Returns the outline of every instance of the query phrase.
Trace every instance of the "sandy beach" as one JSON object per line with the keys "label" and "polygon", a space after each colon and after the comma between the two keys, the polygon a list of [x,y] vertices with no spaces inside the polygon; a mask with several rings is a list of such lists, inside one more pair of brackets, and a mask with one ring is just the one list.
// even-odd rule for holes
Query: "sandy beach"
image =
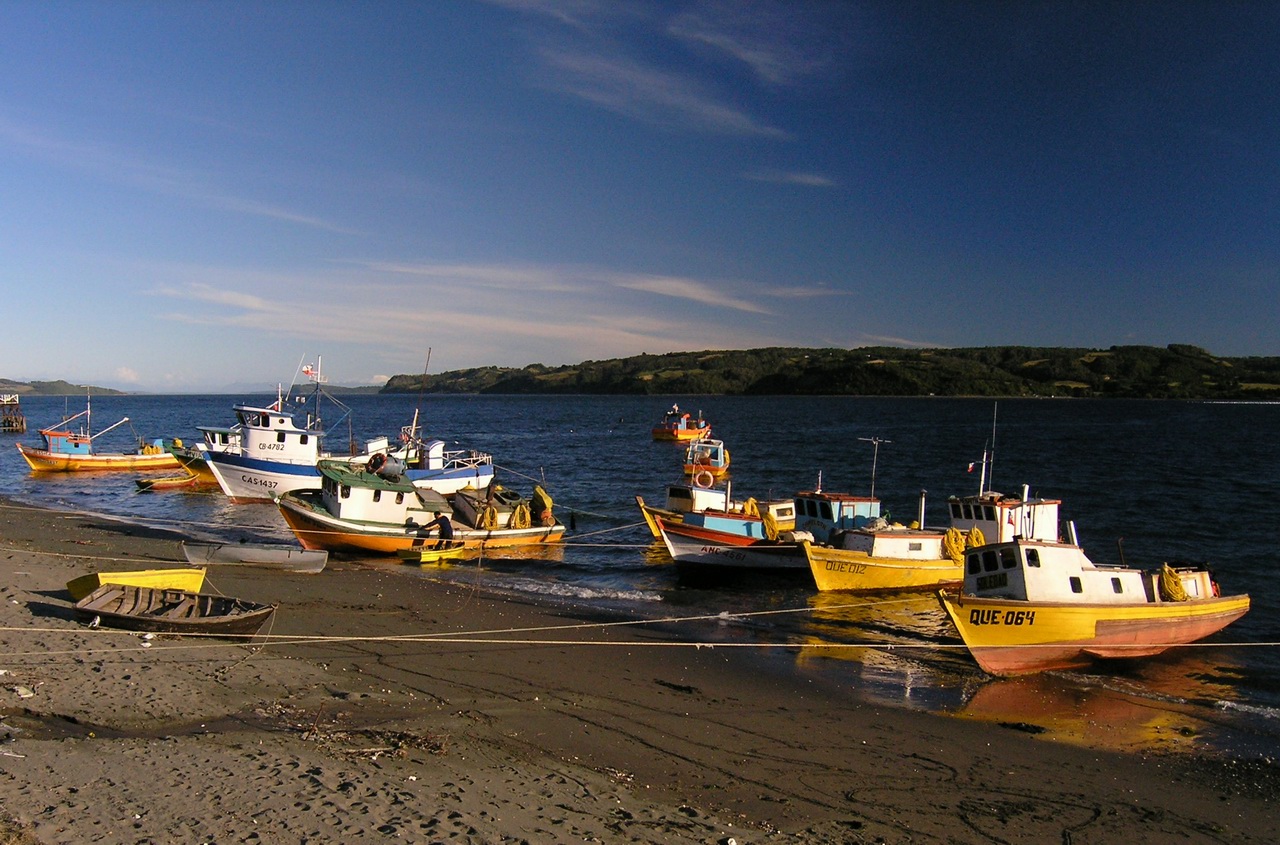
{"label": "sandy beach", "polygon": [[394,568],[336,561],[317,576],[238,567],[211,567],[205,590],[281,605],[266,639],[257,646],[90,628],[75,616],[65,582],[86,572],[180,565],[179,537],[123,522],[0,502],[0,843],[310,843],[364,841],[444,842],[767,843],[1271,843],[1278,835],[1275,764],[1168,755],[1124,755],[1049,742],[1012,727],[861,704],[792,673],[751,649],[692,647],[677,625],[635,625],[483,594],[466,586],[405,577]]}

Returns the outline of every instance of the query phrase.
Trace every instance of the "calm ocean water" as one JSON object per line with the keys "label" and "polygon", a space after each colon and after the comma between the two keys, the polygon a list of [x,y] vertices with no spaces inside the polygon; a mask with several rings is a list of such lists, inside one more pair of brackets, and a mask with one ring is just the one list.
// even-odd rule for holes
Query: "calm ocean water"
{"label": "calm ocean water", "polygon": [[[552,560],[485,560],[483,566],[423,569],[395,565],[402,576],[462,580],[496,591],[655,618],[708,617],[682,629],[701,642],[759,645],[778,664],[846,689],[852,698],[1016,725],[1067,741],[1127,749],[1208,748],[1243,757],[1280,753],[1280,603],[1276,592],[1280,526],[1280,405],[1121,401],[689,397],[353,396],[349,420],[327,413],[329,450],[346,452],[349,441],[396,433],[420,407],[427,435],[493,454],[503,484],[528,492],[536,479],[554,496],[558,516],[572,527],[563,554]],[[1118,562],[1147,565],[1166,560],[1210,561],[1225,591],[1251,593],[1253,610],[1207,646],[1094,670],[997,681],[985,677],[963,651],[933,597],[913,595],[873,597],[822,594],[794,579],[752,577],[711,584],[683,584],[660,547],[644,530],[633,496],[661,502],[666,484],[679,479],[681,447],[650,441],[649,427],[675,399],[686,410],[702,410],[733,454],[732,482],[739,496],[783,497],[821,482],[826,490],[867,493],[873,484],[873,438],[880,439],[873,489],[897,519],[913,519],[924,489],[929,524],[945,522],[945,497],[977,492],[979,474],[966,471],[994,438],[993,489],[1058,497],[1095,561]],[[273,505],[229,505],[219,493],[137,492],[132,475],[30,476],[12,441],[36,442],[35,430],[84,409],[84,398],[33,397],[22,400],[31,433],[0,436],[0,494],[51,507],[113,514],[202,536],[292,539]],[[246,396],[129,396],[93,398],[94,431],[127,416],[132,420],[96,441],[102,451],[128,448],[135,436],[197,438],[196,425],[230,425],[232,405]]]}

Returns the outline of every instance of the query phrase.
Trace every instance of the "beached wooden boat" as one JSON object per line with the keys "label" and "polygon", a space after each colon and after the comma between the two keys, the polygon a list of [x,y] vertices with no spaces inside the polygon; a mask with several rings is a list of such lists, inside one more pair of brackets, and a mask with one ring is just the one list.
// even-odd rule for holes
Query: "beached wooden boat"
{"label": "beached wooden boat", "polygon": [[277,608],[275,604],[266,605],[226,596],[114,584],[106,584],[75,604],[75,611],[79,616],[101,625],[129,630],[188,635],[200,635],[234,638],[255,636],[270,622]]}
{"label": "beached wooden boat", "polygon": [[457,559],[463,556],[466,546],[461,542],[456,542],[443,547],[438,547],[428,542],[424,545],[402,549],[397,552],[398,557],[407,563],[422,564],[434,564]]}
{"label": "beached wooden boat", "polygon": [[664,413],[663,417],[651,430],[651,435],[655,441],[688,441],[711,437],[711,428],[709,422],[704,420],[700,410],[696,419],[688,413],[681,411],[678,405],[673,405],[671,409]]}
{"label": "beached wooden boat", "polygon": [[[42,446],[31,446],[21,443],[15,444],[33,472],[126,471],[179,468],[180,464],[177,458],[167,450],[162,440],[140,445],[135,452],[97,452],[92,445],[96,438],[129,421],[128,416],[95,434],[90,433],[91,409],[87,401],[86,410],[65,419],[57,426],[38,430],[42,440]],[[82,427],[77,431],[70,428],[68,424],[83,417]]]}
{"label": "beached wooden boat", "polygon": [[319,573],[325,568],[328,558],[328,551],[308,549],[279,543],[213,542],[184,541],[180,544],[187,561],[201,565],[244,565],[262,568],[270,568],[299,573]]}
{"label": "beached wooden boat", "polygon": [[1249,595],[1222,596],[1207,567],[1164,566],[1149,572],[1129,567],[1093,564],[1072,536],[1071,542],[1055,543],[1021,538],[967,550],[963,587],[959,595],[940,591],[939,599],[978,665],[991,675],[1004,676],[1083,667],[1101,659],[1145,657],[1206,638],[1243,616],[1250,607]]}
{"label": "beached wooden boat", "polygon": [[135,483],[141,492],[147,492],[163,490],[195,488],[204,485],[202,477],[196,473],[188,470],[181,475],[175,476],[167,476],[135,479]]}
{"label": "beached wooden boat", "polygon": [[487,496],[468,496],[468,505],[459,505],[460,492],[451,497],[420,487],[403,478],[393,479],[366,472],[349,462],[321,460],[317,465],[323,479],[321,490],[293,490],[275,500],[284,519],[304,548],[395,556],[401,550],[423,545],[426,537],[423,527],[432,521],[437,512],[451,516],[455,538],[470,549],[535,545],[560,542],[566,527],[554,517],[551,500],[541,487],[535,487],[533,496],[508,509],[506,519],[499,518],[499,509],[482,504]]}
{"label": "beached wooden boat", "polygon": [[100,587],[111,584],[178,590],[189,592],[199,592],[203,586],[206,573],[205,568],[169,568],[161,569],[89,573],[67,582],[67,589],[73,600],[78,601],[86,597]]}

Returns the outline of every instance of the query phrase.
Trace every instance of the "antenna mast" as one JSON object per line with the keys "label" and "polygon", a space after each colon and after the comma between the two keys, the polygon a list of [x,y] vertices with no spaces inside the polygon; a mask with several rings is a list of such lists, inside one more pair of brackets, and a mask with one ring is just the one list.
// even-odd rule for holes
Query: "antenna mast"
{"label": "antenna mast", "polygon": [[872,443],[873,445],[873,462],[871,478],[871,484],[870,497],[875,498],[875,488],[876,468],[879,446],[883,443],[889,443],[893,442],[875,437],[868,438],[858,438],[859,440]]}

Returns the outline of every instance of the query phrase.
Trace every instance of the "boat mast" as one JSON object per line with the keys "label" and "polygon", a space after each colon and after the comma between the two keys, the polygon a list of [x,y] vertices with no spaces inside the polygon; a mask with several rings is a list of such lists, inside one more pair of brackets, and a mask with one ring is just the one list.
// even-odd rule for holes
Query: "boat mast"
{"label": "boat mast", "polygon": [[984,449],[981,466],[979,489],[979,496],[985,494],[989,488],[988,482],[993,480],[993,471],[995,447],[997,403],[993,403],[993,416],[991,437]]}
{"label": "boat mast", "polygon": [[891,443],[891,441],[874,437],[868,438],[858,438],[859,440],[872,443],[873,445],[873,463],[871,477],[871,482],[870,497],[874,499],[875,495],[875,488],[876,468],[878,457],[878,452],[879,446],[883,443]]}

